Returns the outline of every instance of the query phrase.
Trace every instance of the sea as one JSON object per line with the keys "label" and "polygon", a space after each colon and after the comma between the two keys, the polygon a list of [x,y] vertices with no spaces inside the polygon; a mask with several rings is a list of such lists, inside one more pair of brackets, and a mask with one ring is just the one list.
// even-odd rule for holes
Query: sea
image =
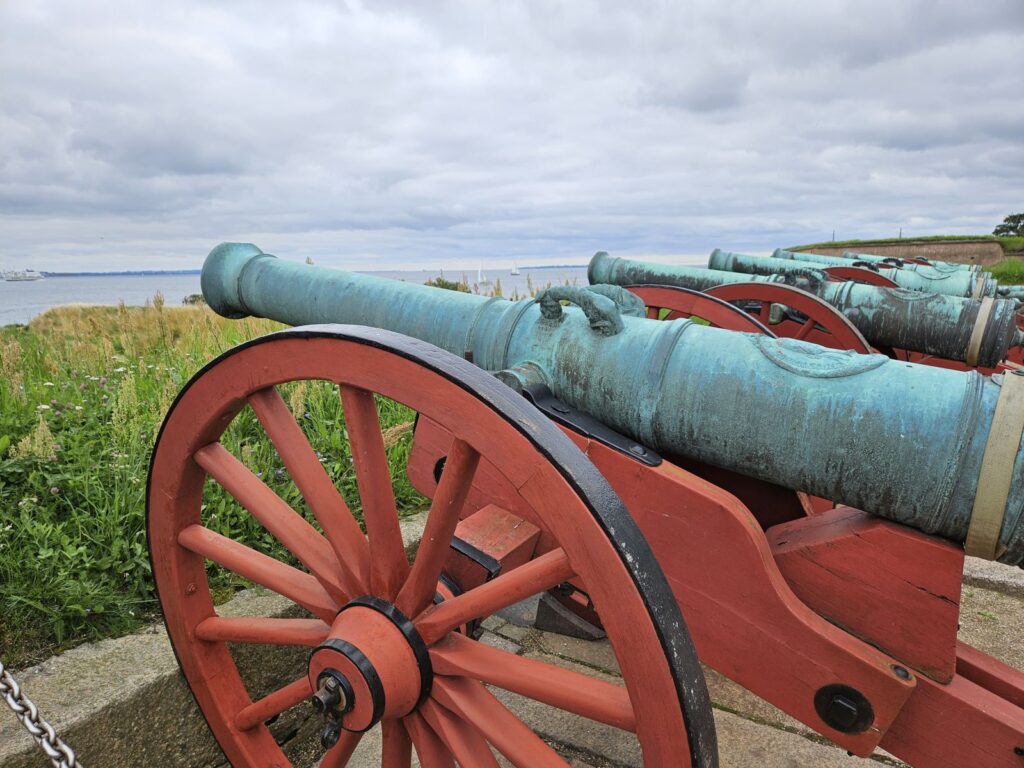
{"label": "sea", "polygon": [[[36,316],[55,306],[71,304],[116,305],[121,301],[130,306],[143,306],[159,292],[168,306],[181,304],[184,298],[200,292],[200,274],[186,274],[177,273],[48,276],[41,280],[21,282],[0,280],[0,325],[27,324]],[[458,270],[445,271],[443,277],[453,281],[466,281],[472,291],[491,296],[499,281],[502,295],[512,298],[529,296],[531,287],[536,290],[552,285],[569,284],[587,285],[586,265],[574,266],[520,267],[520,275],[512,275],[510,270],[483,270],[484,284],[479,284],[476,270],[465,272]],[[422,284],[441,275],[437,270],[391,270],[362,273],[374,276]]]}

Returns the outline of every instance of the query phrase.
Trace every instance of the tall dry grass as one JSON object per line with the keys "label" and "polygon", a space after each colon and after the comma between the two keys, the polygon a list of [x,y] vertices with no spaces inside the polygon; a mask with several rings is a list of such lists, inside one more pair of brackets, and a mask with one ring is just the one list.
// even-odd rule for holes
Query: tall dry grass
{"label": "tall dry grass", "polygon": [[[0,327],[0,658],[13,666],[39,659],[56,648],[86,639],[127,632],[153,616],[157,607],[151,580],[144,524],[146,476],[151,449],[167,409],[186,381],[211,359],[241,342],[283,327],[265,319],[225,320],[204,307],[167,307],[159,295],[147,307],[63,307],[50,310],[24,327]],[[322,460],[358,516],[360,508],[349,459],[339,398],[334,387],[316,382],[284,386],[284,394]],[[302,500],[251,412],[243,411],[225,434],[223,442],[295,508],[304,511]],[[289,555],[226,494],[211,485],[204,499],[211,526],[266,553],[285,558]],[[380,402],[381,421],[387,435],[397,499],[402,510],[421,509],[424,500],[410,487],[403,471],[411,440],[411,412],[395,403]],[[213,570],[211,583],[224,595],[243,585],[235,577]]]}

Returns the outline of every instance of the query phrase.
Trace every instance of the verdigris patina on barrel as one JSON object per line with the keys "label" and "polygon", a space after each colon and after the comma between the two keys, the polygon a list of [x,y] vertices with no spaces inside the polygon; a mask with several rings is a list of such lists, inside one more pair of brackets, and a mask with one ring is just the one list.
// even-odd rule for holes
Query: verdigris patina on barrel
{"label": "verdigris patina on barrel", "polygon": [[[1003,360],[1011,347],[1020,345],[1024,339],[1015,322],[1016,301],[993,299],[976,300],[906,289],[884,288],[852,282],[830,282],[821,270],[799,265],[780,269],[802,283],[797,286],[815,294],[841,312],[876,347],[904,349],[991,368]],[[588,271],[590,282],[623,285],[660,284],[703,290],[710,286],[734,281],[741,273],[614,258],[601,251],[592,258]],[[746,275],[747,280],[766,280],[780,275],[771,273],[766,275]],[[776,260],[781,266],[790,262]]]}
{"label": "verdigris patina on barrel", "polygon": [[[998,284],[990,273],[949,268],[905,262],[899,266],[863,260],[851,260],[840,257],[794,252],[778,249],[769,257],[743,256],[744,259],[759,259],[772,262],[780,260],[808,267],[818,265],[819,270],[832,266],[865,266],[888,278],[903,288],[971,298],[997,295]],[[715,253],[725,253],[716,249],[709,262],[709,267],[715,258]]]}
{"label": "verdigris patina on barrel", "polygon": [[[279,260],[248,244],[224,244],[211,251],[202,273],[203,295],[214,310],[230,318],[256,314],[290,324],[345,323],[374,326],[416,337],[473,360],[484,369],[504,372],[504,380],[546,384],[561,399],[614,428],[665,453],[688,457],[844,503],[962,543],[966,538],[974,501],[985,481],[980,471],[1003,379],[901,362],[882,356],[836,351],[801,342],[711,328],[689,320],[653,321],[621,313],[613,299],[578,288],[515,302],[444,290]],[[997,554],[1003,563],[1024,563],[1024,456],[1017,441]],[[561,300],[585,304],[563,306]]]}

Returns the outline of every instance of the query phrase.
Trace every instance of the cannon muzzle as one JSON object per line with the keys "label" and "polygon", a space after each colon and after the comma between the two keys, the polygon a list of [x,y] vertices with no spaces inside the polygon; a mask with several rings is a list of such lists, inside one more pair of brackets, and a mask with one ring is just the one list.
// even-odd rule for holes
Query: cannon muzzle
{"label": "cannon muzzle", "polygon": [[202,284],[208,305],[229,318],[252,314],[291,324],[346,323],[374,326],[413,336],[470,359],[509,382],[546,384],[559,399],[667,455],[683,456],[834,500],[963,543],[980,504],[995,535],[981,538],[970,551],[1013,564],[1024,563],[1024,456],[1020,444],[1024,405],[1011,396],[1021,388],[1006,385],[1003,377],[910,364],[881,356],[833,350],[794,340],[727,331],[688,320],[652,321],[622,312],[613,295],[573,287],[515,302],[277,260],[251,245],[223,244],[212,251],[203,267]]}

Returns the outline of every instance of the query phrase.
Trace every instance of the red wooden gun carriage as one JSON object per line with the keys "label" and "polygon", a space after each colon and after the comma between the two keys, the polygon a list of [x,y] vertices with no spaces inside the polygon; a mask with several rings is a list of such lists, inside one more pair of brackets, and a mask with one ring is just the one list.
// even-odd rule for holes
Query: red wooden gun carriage
{"label": "red wooden gun carriage", "polygon": [[[1024,766],[1024,674],[956,640],[964,550],[962,545],[841,503],[858,495],[853,476],[802,486],[704,460],[699,439],[675,452],[598,422],[582,407],[615,377],[584,377],[607,362],[593,351],[634,339],[644,353],[626,362],[637,371],[669,366],[683,343],[754,344],[746,335],[620,316],[606,296],[572,290],[521,303],[466,297],[273,261],[251,246],[221,246],[204,268],[204,291],[212,306],[226,315],[259,314],[288,322],[362,319],[362,325],[312,325],[254,340],[213,361],[186,386],[167,417],[153,456],[148,497],[150,553],[167,626],[183,671],[210,726],[233,766],[284,766],[288,763],[264,722],[310,698],[324,718],[325,766],[345,766],[364,732],[379,723],[383,733],[382,766],[406,768],[413,746],[423,766],[498,766],[495,750],[516,766],[564,766],[568,763],[491,693],[500,688],[635,734],[647,766],[717,765],[714,725],[699,659],[851,752],[864,757],[881,747],[915,766]],[[555,589],[565,607],[605,631],[624,676],[622,687],[475,642],[473,623],[527,597]],[[277,389],[302,380],[326,381],[337,387],[364,517],[360,527]],[[410,559],[402,542],[375,397],[400,401],[418,413],[407,476],[432,502],[422,541]],[[305,500],[309,516],[290,508],[219,441],[227,426],[245,409],[252,409]],[[309,646],[308,674],[253,702],[230,655],[236,643]],[[208,561],[291,599],[305,614],[295,618],[218,617],[206,582]],[[204,485],[220,484],[295,556],[294,564],[275,560],[216,532],[203,513]],[[576,350],[584,367],[533,370],[517,350],[538,340]],[[970,374],[891,363],[911,370],[891,376],[936,376],[976,388],[988,408],[1012,389]],[[766,340],[789,364],[818,349]],[[368,324],[412,331],[417,322],[420,336],[461,348],[462,355]],[[989,542],[1000,558],[1017,557],[1014,540]],[[830,366],[864,366],[845,356]]]}

